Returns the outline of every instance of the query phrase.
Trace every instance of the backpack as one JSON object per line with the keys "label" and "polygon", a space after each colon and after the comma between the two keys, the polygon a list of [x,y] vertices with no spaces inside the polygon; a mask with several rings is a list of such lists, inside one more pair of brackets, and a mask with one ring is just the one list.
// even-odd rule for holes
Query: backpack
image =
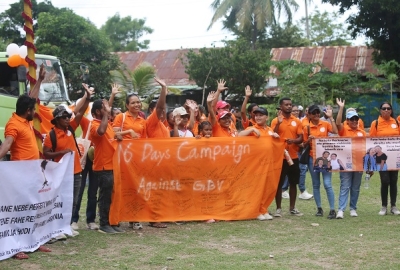
{"label": "backpack", "polygon": [[[53,127],[52,129],[49,133],[52,145],[52,151],[55,152],[57,145],[57,140],[56,135]],[[80,156],[82,156],[81,152],[80,151],[76,140],[75,133],[72,127],[69,124],[68,129],[72,134],[75,142],[75,144],[77,149]]]}

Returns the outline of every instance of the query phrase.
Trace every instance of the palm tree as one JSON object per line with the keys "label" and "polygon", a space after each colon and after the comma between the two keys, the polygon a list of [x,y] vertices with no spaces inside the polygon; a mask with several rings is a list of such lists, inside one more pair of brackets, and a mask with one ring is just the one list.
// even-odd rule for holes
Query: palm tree
{"label": "palm tree", "polygon": [[298,9],[298,5],[295,0],[214,0],[211,6],[215,11],[208,29],[209,30],[215,22],[225,16],[226,23],[224,28],[233,28],[232,23],[233,19],[235,27],[237,26],[238,30],[243,32],[247,31],[251,31],[251,41],[254,50],[259,33],[264,31],[268,25],[275,24],[280,16],[282,10],[286,14],[288,21],[292,21],[292,9],[296,10]]}

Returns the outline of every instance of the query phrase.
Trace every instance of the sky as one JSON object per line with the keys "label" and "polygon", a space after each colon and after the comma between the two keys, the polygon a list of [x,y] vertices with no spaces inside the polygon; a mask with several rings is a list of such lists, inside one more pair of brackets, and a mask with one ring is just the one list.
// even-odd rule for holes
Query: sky
{"label": "sky", "polygon": [[[133,18],[146,18],[146,25],[154,30],[152,34],[145,35],[141,38],[150,40],[149,50],[163,50],[187,48],[218,47],[223,46],[222,39],[234,39],[227,30],[222,30],[222,23],[217,21],[208,32],[207,29],[213,15],[213,11],[210,6],[214,0],[114,0],[109,2],[96,0],[52,0],[53,5],[59,8],[66,7],[72,9],[77,14],[89,19],[99,28],[105,23],[108,18],[118,13],[123,17],[130,16]],[[321,0],[314,0],[309,8],[309,13],[313,11],[316,6],[322,11],[330,11],[339,10],[328,4],[321,4]],[[304,0],[298,0],[299,8],[293,15],[294,21],[300,20],[305,14]],[[0,13],[9,8],[9,4],[17,2],[17,0],[0,0]],[[351,42],[355,45],[361,45],[365,43],[363,38],[359,38]],[[287,19],[282,15],[280,21]],[[343,16],[344,21],[347,16]]]}

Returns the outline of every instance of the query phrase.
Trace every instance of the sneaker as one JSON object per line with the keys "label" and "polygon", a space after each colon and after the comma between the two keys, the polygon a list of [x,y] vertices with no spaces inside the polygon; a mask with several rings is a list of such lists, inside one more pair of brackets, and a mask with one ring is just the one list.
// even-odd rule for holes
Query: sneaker
{"label": "sneaker", "polygon": [[96,223],[92,222],[93,223],[88,223],[87,225],[87,229],[92,230],[98,230],[99,228],[99,227]]}
{"label": "sneaker", "polygon": [[302,213],[295,208],[291,210],[290,209],[290,214],[296,216],[303,216],[303,213]]}
{"label": "sneaker", "polygon": [[358,215],[356,211],[357,210],[351,209],[350,212],[350,216],[353,217],[358,217]]}
{"label": "sneaker", "polygon": [[142,224],[138,222],[134,223],[132,221],[132,227],[130,222],[130,225],[129,223],[130,228],[135,229],[133,230],[138,230],[143,229],[143,228]]}
{"label": "sneaker", "polygon": [[113,234],[117,233],[111,226],[107,225],[105,226],[100,226],[98,231],[102,233],[109,234]]}
{"label": "sneaker", "polygon": [[398,210],[396,206],[392,206],[391,209],[391,211],[390,212],[395,215],[400,215],[400,211]]}
{"label": "sneaker", "polygon": [[314,195],[309,194],[306,190],[304,192],[299,195],[299,199],[308,200],[314,197],[312,196]]}
{"label": "sneaker", "polygon": [[68,237],[64,234],[60,234],[54,238],[58,241],[66,240],[67,238]]}
{"label": "sneaker", "polygon": [[113,230],[117,233],[123,233],[126,231],[122,229],[118,226],[116,225],[112,225],[114,226],[111,226]]}
{"label": "sneaker", "polygon": [[277,209],[274,215],[274,217],[282,217],[282,211],[279,207],[279,209]]}
{"label": "sneaker", "polygon": [[71,232],[72,234],[68,236],[74,237],[79,235],[79,232],[75,231],[72,227],[71,225]]}
{"label": "sneaker", "polygon": [[206,220],[205,223],[215,223],[216,222],[215,219],[208,219],[210,220]]}
{"label": "sneaker", "polygon": [[266,219],[263,214],[259,214],[261,215],[257,216],[257,219],[260,221],[265,221]]}
{"label": "sneaker", "polygon": [[382,216],[386,215],[387,213],[387,208],[386,207],[382,207],[378,214]]}
{"label": "sneaker", "polygon": [[330,210],[329,215],[326,217],[329,219],[334,219],[336,216],[336,211],[334,210]]}
{"label": "sneaker", "polygon": [[317,210],[317,214],[316,212],[315,216],[318,216],[322,217],[323,215],[323,210],[320,206]]}
{"label": "sneaker", "polygon": [[285,192],[282,192],[282,198],[289,199],[290,197],[288,192],[287,191],[283,191]]}
{"label": "sneaker", "polygon": [[74,222],[72,223],[71,224],[71,228],[74,230],[78,230],[79,228],[78,224],[76,223],[78,222]]}
{"label": "sneaker", "polygon": [[273,218],[272,214],[271,216],[268,212],[264,214],[265,219],[268,220],[272,220]]}
{"label": "sneaker", "polygon": [[[342,210],[338,210],[336,217],[336,219],[343,219],[344,217],[344,212]],[[351,211],[355,211],[353,210],[350,211],[351,214]]]}

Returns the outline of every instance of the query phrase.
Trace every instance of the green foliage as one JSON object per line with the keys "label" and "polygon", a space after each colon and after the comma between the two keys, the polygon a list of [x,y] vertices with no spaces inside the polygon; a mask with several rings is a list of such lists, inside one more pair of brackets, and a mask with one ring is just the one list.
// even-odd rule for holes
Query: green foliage
{"label": "green foliage", "polygon": [[300,28],[298,26],[294,25],[289,22],[287,22],[282,25],[278,24],[270,26],[267,30],[266,36],[265,40],[260,39],[260,45],[264,48],[272,48],[293,47],[300,47],[308,45],[308,41],[304,38]]}
{"label": "green foliage", "polygon": [[393,104],[393,98],[392,96],[394,83],[398,80],[398,74],[400,69],[400,65],[396,60],[392,60],[387,62],[385,61],[378,65],[375,65],[375,67],[378,71],[379,74],[383,75],[385,79],[384,82],[388,83],[390,87],[390,95],[391,99],[390,100],[391,104]]}
{"label": "green foliage", "polygon": [[400,62],[400,54],[398,53],[400,50],[400,22],[399,18],[400,14],[400,1],[396,0],[365,0],[361,1],[347,0],[322,0],[322,2],[329,3],[340,7],[339,13],[343,13],[354,7],[355,12],[353,11],[349,16],[347,20],[353,37],[360,35],[365,35],[368,39],[372,40],[371,44],[375,50],[375,62],[378,64],[384,60],[388,61],[393,60]]}
{"label": "green foliage", "polygon": [[[41,13],[38,20],[40,27],[37,32],[38,38],[36,43],[39,53],[55,55],[71,64],[63,66],[66,78],[70,88],[77,90],[81,89],[81,84],[83,80],[82,73],[79,68],[79,64],[84,64],[89,66],[90,74],[89,83],[94,84],[97,94],[105,95],[110,89],[111,78],[109,71],[117,68],[119,64],[119,59],[114,55],[110,54],[110,48],[111,44],[105,34],[99,30],[89,21],[67,9],[61,9],[56,12],[48,13]],[[73,97],[76,92],[71,92]]]}
{"label": "green foliage", "polygon": [[[190,79],[195,81],[197,85],[204,85],[208,75],[206,86],[216,88],[216,81],[220,79],[226,80],[226,85],[229,89],[229,94],[238,94],[236,97],[243,96],[245,86],[250,85],[254,93],[260,92],[263,88],[262,87],[265,83],[265,77],[259,73],[260,65],[270,59],[269,50],[259,49],[253,50],[247,41],[240,39],[236,41],[227,41],[225,47],[221,48],[203,48],[198,51],[190,50],[186,55],[187,61],[182,60]],[[223,94],[226,94],[224,90]]]}
{"label": "green foliage", "polygon": [[141,42],[138,40],[145,34],[151,34],[154,30],[144,25],[147,19],[133,19],[129,16],[121,18],[118,13],[108,19],[101,29],[109,38],[112,44],[112,51],[116,52],[123,51],[138,51],[141,49],[147,49],[150,42],[149,40],[145,40]]}

